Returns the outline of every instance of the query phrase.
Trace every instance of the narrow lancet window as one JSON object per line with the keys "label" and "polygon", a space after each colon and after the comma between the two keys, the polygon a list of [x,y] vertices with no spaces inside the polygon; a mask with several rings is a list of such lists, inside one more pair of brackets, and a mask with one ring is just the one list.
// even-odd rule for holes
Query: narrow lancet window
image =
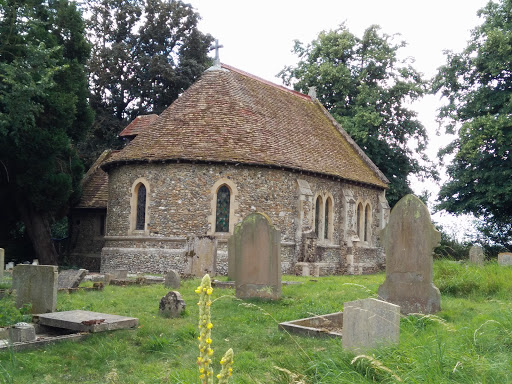
{"label": "narrow lancet window", "polygon": [[145,185],[141,183],[137,191],[137,204],[136,225],[135,230],[145,230],[146,212],[146,189]]}
{"label": "narrow lancet window", "polygon": [[361,203],[359,203],[357,209],[357,234],[360,240],[362,240],[363,234],[364,228],[363,230],[364,224],[363,207]]}
{"label": "narrow lancet window", "polygon": [[315,225],[314,229],[317,236],[320,236],[320,225],[321,225],[320,221],[321,217],[321,213],[320,211],[322,207],[321,197],[320,196],[316,198],[315,215]]}
{"label": "narrow lancet window", "polygon": [[229,232],[229,227],[230,205],[230,190],[226,185],[222,185],[217,192],[216,218],[216,232]]}
{"label": "narrow lancet window", "polygon": [[371,216],[371,213],[370,204],[367,204],[365,208],[365,224],[364,241],[369,241],[370,239],[370,225],[371,219],[370,221]]}
{"label": "narrow lancet window", "polygon": [[324,218],[325,222],[324,229],[324,239],[328,239],[329,237],[329,229],[331,217],[332,203],[330,198],[327,198],[325,206],[325,213]]}

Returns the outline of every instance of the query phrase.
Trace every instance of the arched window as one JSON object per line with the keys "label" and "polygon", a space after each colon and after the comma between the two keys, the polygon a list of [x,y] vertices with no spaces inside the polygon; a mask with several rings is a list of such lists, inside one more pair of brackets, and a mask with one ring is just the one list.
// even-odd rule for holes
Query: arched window
{"label": "arched window", "polygon": [[329,229],[331,225],[332,221],[332,201],[330,197],[329,196],[326,200],[325,207],[324,219],[325,223],[324,228],[324,239],[329,239]]}
{"label": "arched window", "polygon": [[130,213],[130,222],[129,233],[139,235],[148,231],[149,215],[150,191],[150,186],[148,181],[143,178],[138,178],[132,185],[130,203],[131,208]]}
{"label": "arched window", "polygon": [[230,203],[231,195],[229,188],[225,185],[222,185],[217,191],[216,216],[216,221],[215,232],[229,232]]}
{"label": "arched window", "polygon": [[371,237],[370,231],[371,217],[371,208],[370,204],[367,204],[365,208],[365,220],[364,237],[364,241],[365,241],[369,242]]}
{"label": "arched window", "polygon": [[137,192],[136,218],[135,230],[145,230],[146,218],[146,188],[144,184],[140,183],[136,188]]}
{"label": "arched window", "polygon": [[322,199],[319,195],[316,200],[315,211],[315,225],[314,229],[316,234],[320,239],[321,233],[322,224],[321,221]]}
{"label": "arched window", "polygon": [[363,240],[364,230],[364,211],[362,203],[359,203],[357,207],[357,234],[360,240]]}

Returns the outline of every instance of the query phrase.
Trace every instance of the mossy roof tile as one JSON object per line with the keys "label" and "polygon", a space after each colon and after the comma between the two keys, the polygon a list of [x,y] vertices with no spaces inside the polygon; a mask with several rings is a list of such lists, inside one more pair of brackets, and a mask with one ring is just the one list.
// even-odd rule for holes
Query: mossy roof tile
{"label": "mossy roof tile", "polygon": [[229,66],[223,64],[221,69],[209,70],[157,118],[142,131],[121,151],[113,155],[106,161],[107,167],[118,163],[180,160],[242,163],[267,165],[294,169],[327,175],[384,188],[390,183],[385,177],[318,101],[313,100],[308,96],[271,83]]}

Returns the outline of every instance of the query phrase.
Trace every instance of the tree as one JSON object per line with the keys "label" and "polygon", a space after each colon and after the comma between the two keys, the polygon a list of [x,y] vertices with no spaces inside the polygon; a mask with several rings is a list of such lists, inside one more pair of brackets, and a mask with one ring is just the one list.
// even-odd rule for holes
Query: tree
{"label": "tree", "polygon": [[[296,67],[287,67],[281,71],[279,75],[287,86],[292,84],[296,90],[307,93],[309,87],[315,86],[318,99],[387,177],[390,181],[390,188],[386,196],[392,207],[404,195],[412,192],[407,179],[409,175],[434,175],[433,170],[421,164],[418,159],[426,161],[424,150],[428,140],[424,126],[416,118],[416,113],[407,108],[406,104],[421,97],[425,91],[425,83],[418,72],[413,69],[411,65],[398,59],[397,52],[405,43],[394,44],[392,36],[381,34],[378,26],[370,26],[361,38],[356,37],[342,24],[337,30],[320,33],[316,40],[306,46],[296,40],[293,51],[300,58]],[[410,149],[413,142],[417,143],[415,153]]]}
{"label": "tree", "polygon": [[120,146],[117,136],[131,120],[141,114],[155,113],[159,114],[196,80],[211,63],[207,55],[213,38],[200,32],[197,27],[200,16],[193,10],[192,6],[181,1],[153,0],[89,0],[87,7],[89,15],[88,28],[93,44],[92,56],[89,63],[90,83],[92,95],[91,102],[96,114],[96,119],[90,136],[83,146],[83,154],[88,156],[89,163],[106,148]]}
{"label": "tree", "polygon": [[36,0],[29,2],[14,0],[1,0],[0,5],[0,190],[4,199],[1,204],[15,206],[40,262],[46,264],[57,264],[57,254],[51,240],[50,225],[51,218],[64,214],[69,203],[78,198],[83,168],[73,144],[84,136],[92,121],[93,115],[87,101],[88,92],[84,66],[89,53],[89,47],[84,37],[84,25],[80,14],[74,4],[64,0]]}
{"label": "tree", "polygon": [[439,196],[439,207],[455,214],[471,213],[483,219],[482,232],[491,240],[508,247],[512,247],[512,36],[512,0],[503,0],[499,3],[490,3],[478,13],[484,19],[483,23],[472,31],[471,38],[466,48],[460,53],[447,52],[447,63],[439,69],[433,84],[433,92],[441,94],[448,102],[440,109],[439,118],[445,123],[446,131],[456,135],[456,139],[440,152],[440,157],[450,154],[453,158],[447,168],[449,179],[441,188]]}

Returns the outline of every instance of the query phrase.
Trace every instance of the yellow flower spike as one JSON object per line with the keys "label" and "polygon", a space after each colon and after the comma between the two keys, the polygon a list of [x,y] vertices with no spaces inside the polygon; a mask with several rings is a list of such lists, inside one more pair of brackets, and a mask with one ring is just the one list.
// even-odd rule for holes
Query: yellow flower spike
{"label": "yellow flower spike", "polygon": [[211,356],[213,355],[213,349],[209,349],[208,351],[208,355]]}
{"label": "yellow flower spike", "polygon": [[213,324],[212,323],[208,323],[207,326],[208,330],[209,329],[213,328]]}
{"label": "yellow flower spike", "polygon": [[199,286],[195,291],[198,295],[199,294],[201,293],[201,290]]}
{"label": "yellow flower spike", "polygon": [[210,338],[209,337],[206,341],[207,344],[211,344],[212,343],[212,339]]}
{"label": "yellow flower spike", "polygon": [[202,379],[206,376],[203,374],[202,374],[198,377],[201,379]]}
{"label": "yellow flower spike", "polygon": [[213,291],[213,289],[212,288],[208,288],[206,292],[207,292],[207,295],[211,295]]}
{"label": "yellow flower spike", "polygon": [[208,301],[206,304],[208,307],[211,306],[211,301]]}
{"label": "yellow flower spike", "polygon": [[217,379],[220,379],[221,377],[221,375],[219,373],[217,376]]}

